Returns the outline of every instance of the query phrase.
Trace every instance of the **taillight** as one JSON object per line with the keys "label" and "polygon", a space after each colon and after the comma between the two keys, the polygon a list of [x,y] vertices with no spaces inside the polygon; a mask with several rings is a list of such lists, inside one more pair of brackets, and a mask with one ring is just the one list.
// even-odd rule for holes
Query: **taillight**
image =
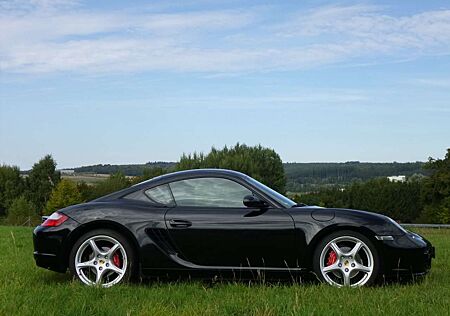
{"label": "taillight", "polygon": [[56,212],[53,212],[41,225],[41,226],[46,227],[56,227],[60,225],[65,222],[68,218],[66,215]]}

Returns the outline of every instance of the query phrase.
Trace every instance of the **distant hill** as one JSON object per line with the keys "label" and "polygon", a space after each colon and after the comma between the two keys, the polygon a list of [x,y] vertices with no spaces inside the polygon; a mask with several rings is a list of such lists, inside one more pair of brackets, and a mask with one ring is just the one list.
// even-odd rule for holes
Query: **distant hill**
{"label": "distant hill", "polygon": [[166,168],[170,168],[175,166],[176,162],[164,162],[158,161],[156,162],[150,162],[143,164],[128,164],[120,165],[102,164],[87,166],[78,167],[72,169],[77,173],[90,173],[107,174],[111,174],[119,172],[119,171],[123,173],[128,176],[138,176],[143,174],[143,170],[147,168],[159,167]]}
{"label": "distant hill", "polygon": [[[424,162],[392,163],[369,163],[354,161],[353,162],[337,163],[284,163],[284,166],[287,179],[287,189],[291,192],[300,192],[311,191],[318,187],[337,185],[345,185],[355,181],[364,181],[372,178],[396,175],[403,175],[410,176],[416,174],[427,174],[423,169]],[[118,172],[122,172],[128,176],[135,176],[142,175],[144,169],[154,167],[171,168],[175,166],[176,162],[159,162],[150,162],[143,164],[127,164],[121,165],[101,164],[74,168],[75,173],[87,173],[110,174]]]}

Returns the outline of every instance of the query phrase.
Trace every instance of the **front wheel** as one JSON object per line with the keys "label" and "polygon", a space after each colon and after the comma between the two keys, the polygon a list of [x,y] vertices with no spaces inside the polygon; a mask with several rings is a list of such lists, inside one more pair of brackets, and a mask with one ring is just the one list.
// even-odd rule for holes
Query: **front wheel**
{"label": "front wheel", "polygon": [[378,276],[380,264],[379,256],[372,242],[363,235],[352,231],[339,231],[329,235],[322,240],[317,247],[314,254],[313,265],[315,273],[323,281],[329,284],[338,287],[346,286],[355,287],[374,284]]}
{"label": "front wheel", "polygon": [[114,231],[103,229],[97,229],[83,235],[74,245],[71,251],[69,259],[69,266],[71,273],[79,279],[83,283],[87,285],[95,285],[105,287],[109,287],[119,283],[129,281],[131,276],[131,268],[134,263],[133,249],[126,238]]}

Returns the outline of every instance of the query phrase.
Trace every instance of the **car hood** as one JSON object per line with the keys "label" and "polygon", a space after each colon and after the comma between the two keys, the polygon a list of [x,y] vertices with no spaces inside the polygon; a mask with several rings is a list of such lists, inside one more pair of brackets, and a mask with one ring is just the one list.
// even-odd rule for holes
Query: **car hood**
{"label": "car hood", "polygon": [[371,228],[376,234],[383,235],[402,235],[406,232],[400,225],[390,218],[384,215],[372,212],[351,209],[333,208],[326,208],[314,206],[305,206],[301,207],[294,207],[290,209],[290,213],[294,218],[300,218],[296,215],[302,213],[308,213],[314,221],[344,226],[346,225],[360,227],[362,226]]}

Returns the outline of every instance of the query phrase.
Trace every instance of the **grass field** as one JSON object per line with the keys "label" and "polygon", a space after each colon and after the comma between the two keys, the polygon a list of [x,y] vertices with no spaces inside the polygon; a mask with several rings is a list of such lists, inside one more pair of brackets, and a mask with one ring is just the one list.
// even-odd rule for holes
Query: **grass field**
{"label": "grass field", "polygon": [[62,174],[61,178],[70,180],[77,183],[84,182],[90,185],[96,184],[105,180],[111,175],[107,174],[101,174],[85,173],[82,173],[78,174],[68,175]]}
{"label": "grass field", "polygon": [[431,229],[418,231],[429,239],[437,247],[437,257],[434,261],[432,271],[423,282],[410,285],[395,284],[369,288],[349,289],[338,289],[323,285],[299,284],[278,284],[273,285],[238,283],[218,283],[213,285],[203,282],[147,283],[119,286],[108,289],[86,287],[71,279],[69,275],[60,274],[38,268],[34,264],[32,253],[31,229],[22,227],[10,227],[2,226],[0,230],[0,315],[243,315],[427,315],[450,315],[450,230]]}

